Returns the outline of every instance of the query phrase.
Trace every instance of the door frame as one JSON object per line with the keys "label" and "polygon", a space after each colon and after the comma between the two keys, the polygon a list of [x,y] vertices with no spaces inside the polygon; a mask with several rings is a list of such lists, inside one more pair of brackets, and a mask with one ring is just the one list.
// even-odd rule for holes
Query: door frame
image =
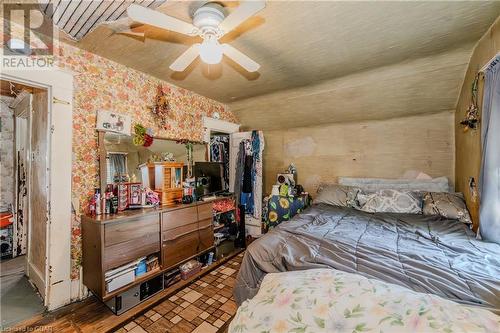
{"label": "door frame", "polygon": [[241,125],[222,120],[204,116],[203,115],[202,122],[204,130],[203,137],[203,141],[209,144],[210,142],[210,138],[211,132],[219,132],[227,134],[231,134],[239,131]]}
{"label": "door frame", "polygon": [[59,69],[50,70],[4,70],[0,75],[1,79],[17,82],[38,88],[46,89],[48,93],[48,168],[48,213],[49,217],[47,225],[45,280],[45,290],[39,292],[45,293],[44,304],[49,310],[53,310],[71,302],[71,199],[72,161],[72,114],[73,92],[73,73]]}
{"label": "door frame", "polygon": [[[204,131],[203,134],[203,140],[207,145],[207,161],[211,161],[210,154],[210,141],[211,133],[214,132],[222,133],[230,135],[230,150],[232,146],[232,136],[231,134],[239,132],[241,125],[222,120],[209,117],[203,116],[202,121]],[[233,169],[235,168],[234,162],[230,158],[229,175],[229,189],[230,191],[234,190],[234,181],[235,173]]]}

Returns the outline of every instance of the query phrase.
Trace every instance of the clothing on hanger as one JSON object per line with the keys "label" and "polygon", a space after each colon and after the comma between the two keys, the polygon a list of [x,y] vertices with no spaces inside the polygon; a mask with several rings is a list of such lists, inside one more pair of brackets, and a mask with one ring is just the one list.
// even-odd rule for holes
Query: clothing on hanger
{"label": "clothing on hanger", "polygon": [[223,172],[224,190],[229,190],[229,135],[216,135],[211,137],[210,144],[210,160],[213,162],[218,162],[223,163]]}

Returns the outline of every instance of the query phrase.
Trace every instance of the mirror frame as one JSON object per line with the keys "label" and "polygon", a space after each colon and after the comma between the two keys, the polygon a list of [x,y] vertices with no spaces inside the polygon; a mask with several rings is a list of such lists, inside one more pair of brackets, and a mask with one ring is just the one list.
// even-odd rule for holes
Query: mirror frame
{"label": "mirror frame", "polygon": [[[98,134],[98,143],[99,165],[99,169],[100,185],[101,193],[105,193],[107,185],[106,178],[107,180],[107,167],[105,162],[107,156],[107,152],[105,144],[105,136],[108,131],[97,130]],[[208,160],[208,145],[206,142],[194,141],[189,141],[195,144],[202,144],[205,148],[205,160]],[[156,136],[152,139],[157,140],[179,141],[184,139],[175,139],[163,137]],[[108,133],[114,133],[113,131]]]}

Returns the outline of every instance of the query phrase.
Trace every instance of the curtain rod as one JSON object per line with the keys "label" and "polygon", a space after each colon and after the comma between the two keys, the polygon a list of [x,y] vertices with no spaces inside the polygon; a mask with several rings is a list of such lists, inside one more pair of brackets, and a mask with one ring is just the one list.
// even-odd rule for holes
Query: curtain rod
{"label": "curtain rod", "polygon": [[479,71],[479,72],[483,72],[486,71],[486,70],[496,59],[500,57],[500,52],[498,53],[487,62]]}

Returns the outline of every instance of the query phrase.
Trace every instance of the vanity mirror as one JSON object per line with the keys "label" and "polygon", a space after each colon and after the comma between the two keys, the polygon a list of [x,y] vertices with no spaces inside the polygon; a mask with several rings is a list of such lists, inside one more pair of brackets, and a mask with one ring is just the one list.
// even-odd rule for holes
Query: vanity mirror
{"label": "vanity mirror", "polygon": [[[142,179],[148,177],[146,170],[148,166],[163,164],[162,173],[164,176],[168,172],[172,174],[172,182],[167,186],[182,188],[182,183],[187,176],[192,175],[192,167],[195,162],[202,162],[206,161],[207,149],[205,144],[201,143],[192,143],[191,160],[188,159],[188,150],[186,144],[171,140],[159,138],[155,138],[151,146],[147,147],[134,145],[132,136],[128,136],[109,132],[99,132],[100,176],[101,190],[104,194],[107,184],[118,182],[122,182],[141,183],[146,186],[153,188],[154,184],[151,184],[149,179]],[[155,172],[153,167],[150,172]]]}

